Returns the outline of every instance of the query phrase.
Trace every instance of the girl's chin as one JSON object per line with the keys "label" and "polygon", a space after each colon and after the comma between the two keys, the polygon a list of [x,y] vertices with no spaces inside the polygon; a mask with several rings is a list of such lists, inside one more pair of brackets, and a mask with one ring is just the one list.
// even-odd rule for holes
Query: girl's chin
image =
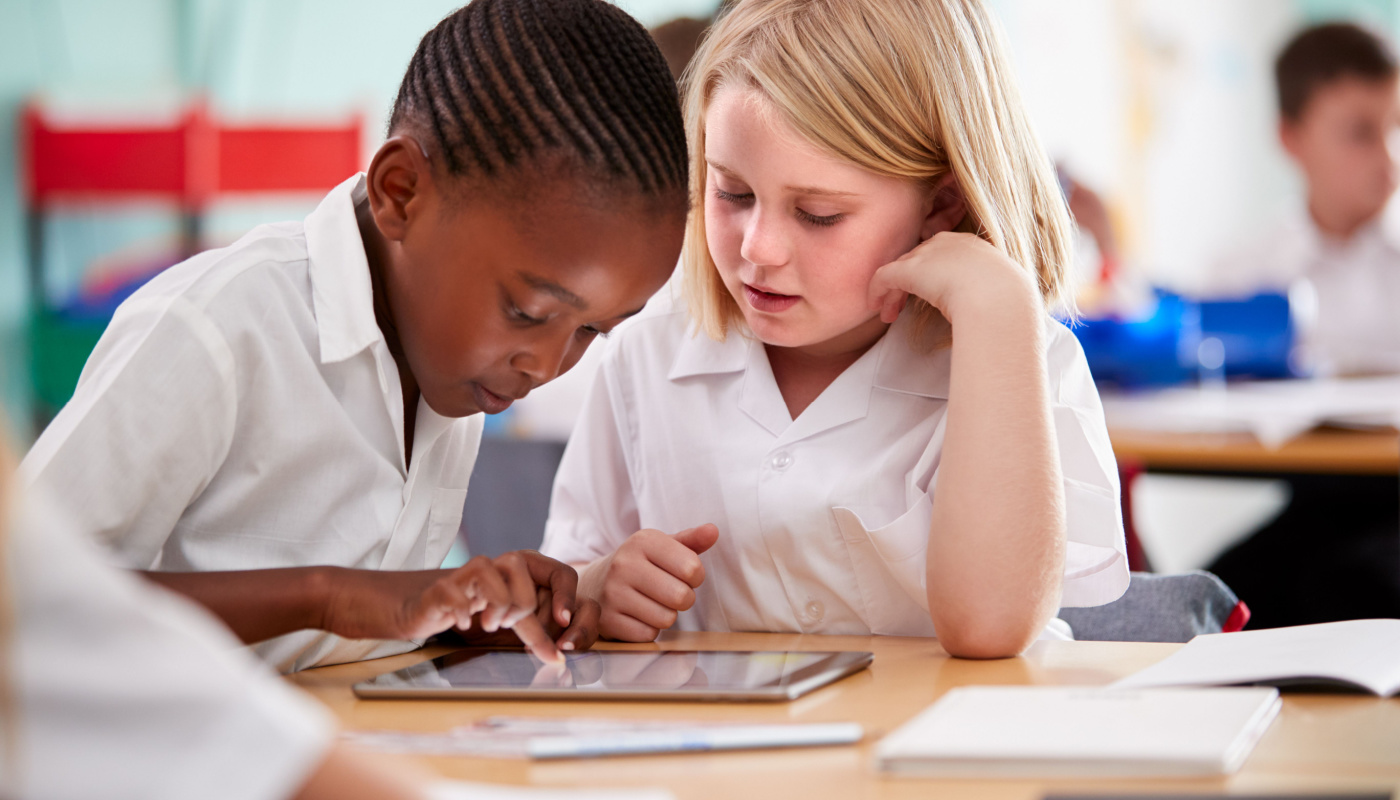
{"label": "girl's chin", "polygon": [[[747,327],[754,337],[767,346],[789,348],[801,348],[818,346],[830,343],[834,344],[849,337],[865,338],[865,334],[857,334],[857,330],[871,323],[872,317],[842,326],[824,325],[812,320],[778,318],[753,312],[746,308],[744,316]],[[871,335],[877,340],[887,326],[881,324],[878,331],[871,331]]]}
{"label": "girl's chin", "polygon": [[750,312],[745,315],[745,320],[752,334],[764,344],[769,346],[790,348],[805,347],[822,343],[840,335],[839,331],[827,330],[820,326],[806,325],[796,320],[782,320]]}

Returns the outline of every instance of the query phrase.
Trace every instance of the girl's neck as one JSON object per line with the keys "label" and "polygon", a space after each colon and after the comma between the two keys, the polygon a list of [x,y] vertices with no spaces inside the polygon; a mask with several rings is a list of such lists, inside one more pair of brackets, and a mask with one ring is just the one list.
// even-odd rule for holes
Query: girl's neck
{"label": "girl's neck", "polygon": [[796,419],[847,369],[871,348],[884,334],[890,325],[875,317],[865,323],[836,337],[817,344],[797,347],[764,346],[776,384],[792,419]]}
{"label": "girl's neck", "polygon": [[357,223],[368,263],[376,322],[384,337],[387,348],[395,361],[402,389],[404,408],[404,445],[405,468],[410,465],[419,394],[419,389],[404,352],[392,313],[387,266],[391,258],[387,243],[375,223],[367,202],[355,206]]}

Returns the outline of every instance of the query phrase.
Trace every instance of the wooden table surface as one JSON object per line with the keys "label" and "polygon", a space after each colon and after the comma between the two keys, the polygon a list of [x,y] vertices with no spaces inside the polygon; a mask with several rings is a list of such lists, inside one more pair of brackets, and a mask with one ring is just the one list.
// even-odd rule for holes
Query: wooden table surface
{"label": "wooden table surface", "polygon": [[876,654],[871,668],[788,704],[723,703],[357,700],[350,689],[353,683],[448,651],[440,648],[373,661],[310,670],[290,677],[333,709],[347,730],[443,731],[490,715],[589,716],[778,722],[859,721],[868,733],[860,745],[757,752],[645,756],[551,762],[444,757],[413,757],[434,772],[457,779],[558,788],[577,786],[665,786],[681,799],[745,797],[846,798],[974,798],[992,800],[1034,800],[1048,791],[1225,792],[1285,792],[1394,791],[1400,787],[1400,700],[1351,695],[1286,694],[1283,712],[1240,772],[1230,777],[1157,781],[1089,780],[1047,782],[1018,780],[957,781],[881,776],[872,766],[873,743],[955,686],[980,684],[1102,685],[1156,662],[1179,646],[1168,644],[1077,642],[1039,642],[1022,658],[983,662],[949,659],[935,640],[886,637],[832,637],[774,634],[667,633],[657,645],[600,644],[605,649],[869,650]]}
{"label": "wooden table surface", "polygon": [[1251,433],[1164,433],[1112,428],[1110,434],[1115,454],[1121,462],[1131,462],[1148,470],[1221,473],[1376,475],[1400,476],[1400,433],[1393,430],[1363,430],[1317,429],[1275,448],[1264,447]]}

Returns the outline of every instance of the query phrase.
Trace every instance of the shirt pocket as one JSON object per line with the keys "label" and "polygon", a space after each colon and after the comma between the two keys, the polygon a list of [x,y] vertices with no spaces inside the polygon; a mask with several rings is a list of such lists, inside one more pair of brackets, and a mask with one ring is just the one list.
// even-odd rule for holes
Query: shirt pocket
{"label": "shirt pocket", "polygon": [[426,526],[426,544],[425,561],[427,569],[435,569],[442,564],[458,534],[462,519],[467,490],[450,488],[436,488],[433,493]]}
{"label": "shirt pocket", "polygon": [[891,521],[880,524],[889,515],[878,508],[859,506],[833,507],[831,511],[850,554],[866,611],[866,619],[872,633],[885,635],[934,636],[929,613],[926,589],[926,556],[933,504],[929,495],[924,493],[916,503]]}

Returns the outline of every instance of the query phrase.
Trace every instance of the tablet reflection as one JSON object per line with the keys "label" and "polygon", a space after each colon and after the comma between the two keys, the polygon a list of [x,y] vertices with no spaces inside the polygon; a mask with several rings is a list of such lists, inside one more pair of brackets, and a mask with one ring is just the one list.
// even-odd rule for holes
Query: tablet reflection
{"label": "tablet reflection", "polygon": [[544,662],[523,651],[468,651],[451,654],[373,679],[376,686],[413,686],[421,688],[492,688],[600,690],[614,689],[667,690],[708,687],[735,688],[785,684],[788,676],[823,657],[814,653],[746,653],[658,651],[633,652],[597,651],[566,654],[565,665]]}

